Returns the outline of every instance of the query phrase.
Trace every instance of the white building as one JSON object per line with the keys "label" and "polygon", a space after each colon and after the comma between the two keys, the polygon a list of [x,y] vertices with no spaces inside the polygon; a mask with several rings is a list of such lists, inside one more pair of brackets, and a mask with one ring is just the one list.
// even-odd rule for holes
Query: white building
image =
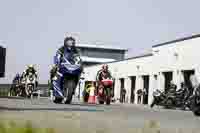
{"label": "white building", "polygon": [[[96,44],[77,44],[76,46],[79,50],[84,67],[85,67],[89,66],[103,63],[112,62],[118,60],[123,60],[125,57],[128,50],[123,48],[111,46],[98,44],[94,45]],[[80,84],[77,86],[76,93],[77,97],[80,93],[81,98],[82,96],[82,92],[84,89],[85,84],[84,79],[85,76],[83,76],[83,79],[80,80]],[[82,73],[83,75],[85,74],[83,73]]]}
{"label": "white building", "polygon": [[79,49],[82,61],[83,61],[84,66],[87,66],[99,64],[103,63],[110,62],[118,60],[123,60],[125,57],[125,55],[128,50],[123,48],[110,46],[101,45],[101,44],[96,45],[92,44],[78,44],[75,46]]}
{"label": "white building", "polygon": [[[179,90],[180,86],[180,83],[185,81],[190,88],[189,76],[195,73],[200,80],[200,61],[197,60],[200,58],[200,35],[195,35],[193,36],[176,40],[152,46],[152,52],[148,54],[143,55],[119,61],[116,61],[108,63],[113,76],[115,79],[115,98],[120,98],[120,91],[124,86],[127,92],[127,97],[129,104],[132,100],[132,102],[137,103],[137,90],[140,89],[147,88],[148,92],[148,97],[146,103],[150,104],[153,98],[152,94],[155,89],[164,89],[168,87],[170,81],[173,80],[178,87]],[[98,70],[101,69],[101,65],[96,65],[85,68],[86,76],[87,80],[95,80],[95,77]],[[133,100],[133,94],[135,94],[135,98]]]}

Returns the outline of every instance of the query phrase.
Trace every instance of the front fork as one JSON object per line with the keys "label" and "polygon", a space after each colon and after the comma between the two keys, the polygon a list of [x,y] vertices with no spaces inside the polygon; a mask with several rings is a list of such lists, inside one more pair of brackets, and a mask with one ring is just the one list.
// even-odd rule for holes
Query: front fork
{"label": "front fork", "polygon": [[62,87],[63,89],[62,85],[63,77],[63,75],[59,73],[57,73],[56,76],[54,76],[52,80],[54,81],[52,81],[53,91],[53,95],[56,97],[60,97],[64,98],[63,91]]}

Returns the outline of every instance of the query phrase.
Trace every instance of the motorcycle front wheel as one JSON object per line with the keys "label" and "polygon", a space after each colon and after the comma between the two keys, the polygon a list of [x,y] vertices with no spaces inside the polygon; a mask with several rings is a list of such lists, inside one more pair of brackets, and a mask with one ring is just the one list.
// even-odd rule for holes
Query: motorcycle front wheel
{"label": "motorcycle front wheel", "polygon": [[111,89],[110,88],[106,88],[106,105],[110,105],[111,99]]}
{"label": "motorcycle front wheel", "polygon": [[28,86],[27,90],[28,94],[27,92],[27,97],[30,98],[32,97],[33,93],[34,86],[33,85],[29,85],[31,86]]}
{"label": "motorcycle front wheel", "polygon": [[65,104],[70,104],[72,100],[73,96],[73,91],[76,87],[76,84],[74,80],[70,79],[71,80],[65,80],[64,83],[64,91],[66,99]]}

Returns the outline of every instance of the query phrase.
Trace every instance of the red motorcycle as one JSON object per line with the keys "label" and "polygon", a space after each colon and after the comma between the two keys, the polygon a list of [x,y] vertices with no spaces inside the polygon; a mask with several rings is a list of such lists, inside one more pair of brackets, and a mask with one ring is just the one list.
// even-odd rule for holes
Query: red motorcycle
{"label": "red motorcycle", "polygon": [[100,104],[104,104],[105,101],[107,105],[110,105],[112,94],[111,95],[113,86],[113,80],[109,79],[105,79],[101,81],[100,82],[98,89],[98,100]]}

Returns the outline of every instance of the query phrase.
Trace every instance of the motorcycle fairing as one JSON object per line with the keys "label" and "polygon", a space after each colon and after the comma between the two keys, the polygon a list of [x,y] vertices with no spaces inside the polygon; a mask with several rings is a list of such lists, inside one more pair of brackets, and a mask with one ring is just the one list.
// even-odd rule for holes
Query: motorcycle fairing
{"label": "motorcycle fairing", "polygon": [[[57,73],[56,79],[53,80],[53,86],[54,90],[53,92],[54,96],[59,97],[60,97],[64,98],[63,85],[64,79],[65,77],[69,77],[73,78],[74,76],[78,77],[80,75],[81,71],[81,66],[80,64],[76,64],[76,62],[72,59],[73,57],[72,53],[69,53],[65,52],[63,57],[62,58],[61,63],[59,63],[59,69]],[[56,63],[60,62],[59,57],[61,55],[57,54],[54,58],[54,62]]]}

